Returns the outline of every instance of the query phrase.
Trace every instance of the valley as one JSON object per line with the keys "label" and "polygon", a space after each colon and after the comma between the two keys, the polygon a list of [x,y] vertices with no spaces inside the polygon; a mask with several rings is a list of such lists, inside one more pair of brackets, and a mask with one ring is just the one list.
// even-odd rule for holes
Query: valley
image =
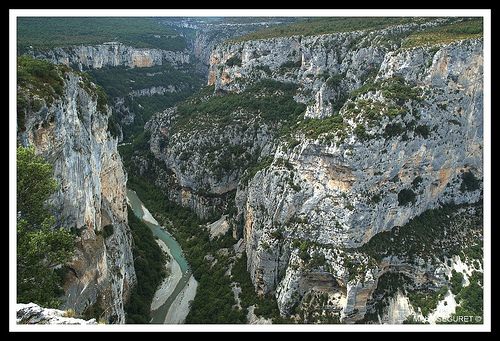
{"label": "valley", "polygon": [[[66,269],[62,309],[73,309],[78,315],[104,320],[106,324],[147,323],[223,324],[430,324],[466,321],[459,316],[480,316],[471,323],[483,322],[484,254],[484,90],[483,19],[479,17],[226,17],[149,18],[93,18],[18,18],[18,70],[17,145],[29,146],[52,163],[60,189],[50,200],[57,223],[73,231],[77,250],[72,262],[61,266]],[[153,218],[148,232],[131,217],[130,204],[141,221],[146,206]],[[190,287],[178,297],[169,294],[178,282]],[[101,20],[103,24],[87,32],[88,20]],[[58,38],[49,43],[43,39],[49,34]],[[72,27],[71,38],[60,29]],[[149,244],[140,243],[145,233]]]}

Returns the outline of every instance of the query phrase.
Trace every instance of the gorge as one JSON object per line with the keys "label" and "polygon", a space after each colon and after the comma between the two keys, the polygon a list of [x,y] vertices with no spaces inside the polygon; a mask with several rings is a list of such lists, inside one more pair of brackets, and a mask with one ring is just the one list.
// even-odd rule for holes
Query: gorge
{"label": "gorge", "polygon": [[[260,31],[268,20],[256,19],[252,30],[242,25],[227,31],[208,43],[218,20],[204,22],[163,18],[158,20],[172,29],[167,40],[182,35],[190,42],[180,49],[133,47],[120,42],[29,49],[27,55],[45,61],[57,74],[57,85],[44,89],[29,80],[18,85],[17,144],[30,146],[52,163],[60,188],[52,201],[59,224],[76,231],[77,254],[68,268],[64,306],[81,314],[92,305],[101,305],[107,323],[127,323],[124,305],[137,282],[132,251],[134,243],[127,221],[127,187],[136,190],[157,219],[181,244],[198,286],[185,323],[205,323],[209,314],[214,323],[408,323],[434,323],[452,316],[470,314],[482,317],[482,309],[467,305],[469,292],[483,287],[483,204],[484,124],[483,23],[481,18],[419,17],[413,18],[317,18],[295,20],[275,18],[272,27]],[[225,293],[207,295],[208,282],[219,282]],[[101,231],[109,224],[114,228],[110,236]],[[211,46],[210,54],[199,47],[202,42]],[[128,80],[113,84],[113,76]]]}
{"label": "gorge", "polygon": [[[156,291],[151,307],[152,315],[151,323],[174,323],[172,319],[165,320],[173,302],[189,283],[196,291],[197,282],[193,279],[188,265],[184,257],[184,253],[179,245],[172,236],[169,235],[158,223],[144,206],[135,192],[131,190],[127,190],[127,200],[135,215],[146,223],[151,229],[156,237],[163,243],[169,255],[169,266],[171,270],[170,277],[174,278],[174,283],[168,282],[168,285],[164,285]],[[180,313],[180,322],[185,318],[185,314]],[[188,295],[188,299],[193,296],[192,292]],[[188,311],[188,308],[183,308],[184,311]],[[162,293],[167,290],[167,293]],[[184,305],[188,304],[185,301]],[[178,310],[182,310],[177,307]]]}

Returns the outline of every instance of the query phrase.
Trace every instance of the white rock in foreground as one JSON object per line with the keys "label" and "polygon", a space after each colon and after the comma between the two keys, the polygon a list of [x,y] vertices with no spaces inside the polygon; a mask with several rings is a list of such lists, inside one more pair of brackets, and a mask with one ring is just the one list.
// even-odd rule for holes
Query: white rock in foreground
{"label": "white rock in foreground", "polygon": [[43,308],[34,303],[30,303],[26,304],[16,304],[16,323],[21,324],[79,324],[83,325],[90,324],[98,324],[95,318],[88,320],[78,318],[68,317],[67,318],[68,312],[66,311],[55,309]]}

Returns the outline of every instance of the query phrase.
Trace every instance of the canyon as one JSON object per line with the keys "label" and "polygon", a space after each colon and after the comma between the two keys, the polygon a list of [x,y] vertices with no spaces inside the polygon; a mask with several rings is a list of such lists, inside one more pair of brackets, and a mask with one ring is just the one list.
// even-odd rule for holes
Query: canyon
{"label": "canyon", "polygon": [[[42,103],[36,110],[26,109],[16,138],[19,145],[30,145],[54,165],[55,177],[62,186],[52,200],[59,223],[78,231],[78,249],[65,290],[66,306],[80,313],[95,303],[103,304],[107,323],[125,323],[123,305],[136,281],[132,255],[133,242],[127,225],[126,190],[127,177],[118,148],[126,124],[138,123],[131,106],[122,106],[124,97],[102,106],[96,85],[66,65],[81,71],[121,66],[130,69],[170,66],[180,72],[196,69],[207,82],[205,87],[174,105],[149,115],[143,126],[147,138],[144,149],[132,151],[128,173],[136,178],[147,174],[168,200],[192,211],[211,226],[225,226],[217,234],[230,235],[235,245],[227,251],[237,258],[246,255],[246,266],[255,294],[275,299],[280,317],[292,323],[402,323],[408,320],[433,323],[454,313],[443,306],[457,307],[450,282],[458,268],[467,284],[483,269],[482,260],[465,251],[482,247],[484,83],[482,35],[471,34],[429,44],[413,42],[435,31],[447,32],[475,21],[458,18],[428,18],[374,28],[364,28],[327,33],[224,40],[242,34],[241,30],[208,43],[211,31],[195,30],[211,25],[168,19],[186,37],[193,29],[197,32],[188,49],[177,51],[133,48],[118,42],[32,51],[29,55],[58,64],[63,80],[63,94],[49,102],[28,89],[23,94],[32,102]],[[185,85],[163,84],[129,91],[129,98],[166,95],[190,87]],[[438,297],[431,313],[415,303],[425,295]],[[430,214],[436,222],[434,228],[421,231]],[[111,224],[114,233],[105,237],[102,230]]]}
{"label": "canyon", "polygon": [[[155,115],[145,126],[151,133],[151,151],[171,171],[159,173],[157,183],[164,187],[169,198],[205,217],[213,207],[228,205],[224,195],[234,195],[237,213],[231,218],[234,238],[243,239],[248,260],[247,267],[257,292],[261,294],[274,293],[282,316],[294,315],[295,311],[316,311],[309,321],[326,316],[343,323],[361,321],[373,305],[373,296],[379,282],[389,269],[406,268],[413,278],[418,272],[439,280],[430,281],[415,280],[420,288],[441,287],[447,280],[442,267],[447,260],[430,254],[431,263],[388,256],[375,265],[358,250],[376,235],[404,225],[424,212],[451,203],[469,205],[482,200],[481,187],[464,191],[464,178],[470,176],[481,181],[483,170],[483,47],[481,39],[464,39],[445,44],[399,48],[397,37],[410,35],[418,26],[411,24],[375,30],[311,36],[296,36],[216,44],[211,53],[208,84],[213,87],[213,94],[190,102],[196,108],[190,119],[177,107]],[[228,110],[229,120],[214,111],[207,115],[202,108],[223,98],[277,98],[288,94],[275,84],[294,84],[293,100],[306,107],[301,121],[291,126],[283,120],[268,121],[264,110],[241,106]],[[255,84],[269,84],[269,79],[279,82],[254,93]],[[305,304],[310,300],[319,302],[318,296],[331,304]],[[310,265],[312,259],[321,259],[320,265]],[[338,127],[327,130],[322,124]],[[232,166],[222,171],[229,160]],[[311,121],[319,126],[314,132]]]}

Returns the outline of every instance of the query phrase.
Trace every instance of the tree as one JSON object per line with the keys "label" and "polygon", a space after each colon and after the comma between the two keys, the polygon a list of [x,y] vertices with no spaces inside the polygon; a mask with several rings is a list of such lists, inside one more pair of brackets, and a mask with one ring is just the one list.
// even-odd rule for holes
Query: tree
{"label": "tree", "polygon": [[46,162],[40,157],[36,157],[33,148],[17,147],[17,209],[18,215],[30,225],[34,227],[41,227],[47,219],[51,220],[51,215],[46,206],[46,201],[57,189],[58,185],[56,180],[52,176],[53,172],[51,164]]}
{"label": "tree", "polygon": [[402,189],[398,194],[398,200],[399,206],[408,205],[406,204],[414,203],[416,200],[416,194],[410,189]]}
{"label": "tree", "polygon": [[468,171],[462,174],[462,182],[460,188],[461,192],[470,191],[474,191],[480,188],[480,182],[474,175],[471,171]]}
{"label": "tree", "polygon": [[70,260],[74,251],[74,238],[70,232],[62,228],[58,228],[54,226],[55,219],[46,206],[46,201],[57,189],[57,182],[52,176],[52,166],[40,157],[36,157],[33,148],[17,147],[17,154],[17,298],[18,302],[26,303],[33,302],[46,307],[58,308],[59,302],[57,298],[62,293],[59,285],[60,277],[54,269],[65,262]]}

